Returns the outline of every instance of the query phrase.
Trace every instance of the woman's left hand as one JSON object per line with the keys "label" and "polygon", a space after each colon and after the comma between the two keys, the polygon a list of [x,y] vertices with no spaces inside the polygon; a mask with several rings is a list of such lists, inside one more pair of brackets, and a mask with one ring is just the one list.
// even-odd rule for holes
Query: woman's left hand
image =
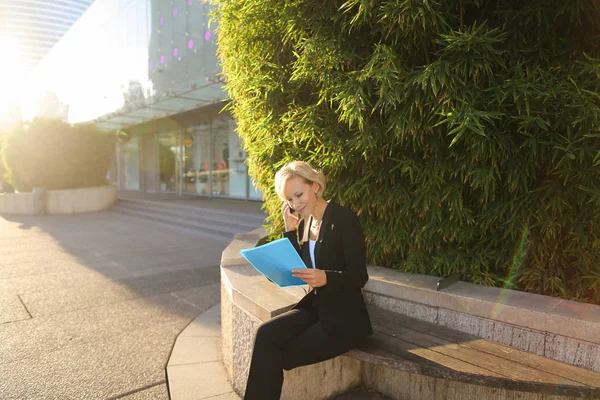
{"label": "woman's left hand", "polygon": [[292,270],[292,275],[301,279],[305,282],[310,286],[314,288],[325,286],[327,283],[327,278],[326,274],[324,270],[308,268],[301,268]]}

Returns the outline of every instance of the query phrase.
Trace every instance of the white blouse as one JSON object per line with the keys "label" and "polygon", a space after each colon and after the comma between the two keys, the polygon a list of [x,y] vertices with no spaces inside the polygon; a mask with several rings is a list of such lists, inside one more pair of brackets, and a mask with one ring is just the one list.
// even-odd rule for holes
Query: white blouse
{"label": "white blouse", "polygon": [[309,239],[309,250],[310,256],[312,263],[312,268],[316,268],[315,256],[314,254],[316,242],[315,240]]}

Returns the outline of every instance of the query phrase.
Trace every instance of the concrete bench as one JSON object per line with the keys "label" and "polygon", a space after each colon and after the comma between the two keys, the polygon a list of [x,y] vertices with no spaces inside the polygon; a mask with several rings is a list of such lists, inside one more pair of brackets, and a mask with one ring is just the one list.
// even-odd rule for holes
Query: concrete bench
{"label": "concrete bench", "polygon": [[[421,398],[436,398],[436,392],[450,392],[450,385],[455,390],[462,385],[459,398],[484,399],[502,393],[501,397],[512,392],[528,393],[532,399],[536,394],[591,399],[600,398],[600,373],[577,367],[516,349],[458,331],[374,307],[369,307],[374,333],[365,344],[345,355],[369,364],[369,369],[363,367],[363,384],[369,387],[381,389],[388,394],[401,393],[403,382],[408,392],[414,384],[403,372],[413,374],[421,384]],[[395,385],[400,391],[394,390]]]}
{"label": "concrete bench", "polygon": [[[370,388],[393,398],[406,399],[482,400],[516,398],[530,400],[556,400],[600,398],[600,307],[496,288],[486,288],[462,282],[441,291],[436,289],[439,278],[407,274],[377,267],[368,267],[370,278],[364,290],[375,332],[361,347],[334,359],[286,372],[282,399],[327,399],[361,385]],[[254,270],[239,254],[240,249],[254,246],[261,236],[255,232],[238,236],[222,254],[221,342],[224,365],[235,391],[241,395],[244,391],[252,348],[252,339],[259,324],[290,309],[304,294],[303,288],[279,289]],[[319,385],[306,385],[316,381]]]}

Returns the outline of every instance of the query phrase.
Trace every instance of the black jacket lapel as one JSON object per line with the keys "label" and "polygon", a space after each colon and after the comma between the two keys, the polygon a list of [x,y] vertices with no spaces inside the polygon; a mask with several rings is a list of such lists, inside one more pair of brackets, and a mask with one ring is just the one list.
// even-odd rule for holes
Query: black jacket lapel
{"label": "black jacket lapel", "polygon": [[332,216],[335,212],[334,211],[335,204],[331,200],[325,210],[322,221],[321,226],[319,233],[319,236],[315,245],[315,257],[316,267],[320,268],[321,264],[320,263],[320,255],[321,245],[324,238],[328,231],[332,228],[331,224]]}

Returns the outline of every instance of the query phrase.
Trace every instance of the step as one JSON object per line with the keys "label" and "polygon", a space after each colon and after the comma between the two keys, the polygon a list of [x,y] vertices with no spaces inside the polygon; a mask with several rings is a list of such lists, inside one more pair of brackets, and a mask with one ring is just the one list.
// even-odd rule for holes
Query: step
{"label": "step", "polygon": [[221,226],[230,226],[236,229],[243,227],[244,229],[251,230],[263,225],[265,219],[264,215],[251,215],[253,214],[224,210],[216,210],[212,209],[153,202],[134,202],[126,200],[119,200],[115,207],[140,210],[165,215],[171,215],[177,217],[184,217],[188,220],[193,220],[203,224],[206,223],[215,223]]}
{"label": "step", "polygon": [[220,313],[220,303],[201,314],[193,321],[178,335],[167,364],[166,371],[170,400],[188,400],[217,399],[239,400],[239,396],[234,392],[222,362],[222,356],[220,348],[220,328],[221,324]]}
{"label": "step", "polygon": [[151,207],[143,205],[136,205],[117,203],[115,208],[126,212],[131,211],[139,213],[145,213],[149,215],[173,218],[175,220],[181,220],[188,224],[200,226],[217,227],[223,231],[239,233],[247,232],[261,226],[265,222],[256,220],[252,222],[221,217],[213,215],[208,217],[206,214],[188,212],[185,210],[176,210],[167,208]]}
{"label": "step", "polygon": [[160,223],[172,227],[182,227],[194,231],[212,236],[216,236],[223,239],[233,240],[235,234],[247,232],[252,229],[240,226],[237,230],[233,227],[223,227],[215,226],[213,221],[211,224],[205,223],[196,223],[192,220],[186,219],[181,216],[180,217],[159,214],[141,210],[137,210],[133,208],[125,208],[118,205],[112,208],[112,211],[135,217]]}

